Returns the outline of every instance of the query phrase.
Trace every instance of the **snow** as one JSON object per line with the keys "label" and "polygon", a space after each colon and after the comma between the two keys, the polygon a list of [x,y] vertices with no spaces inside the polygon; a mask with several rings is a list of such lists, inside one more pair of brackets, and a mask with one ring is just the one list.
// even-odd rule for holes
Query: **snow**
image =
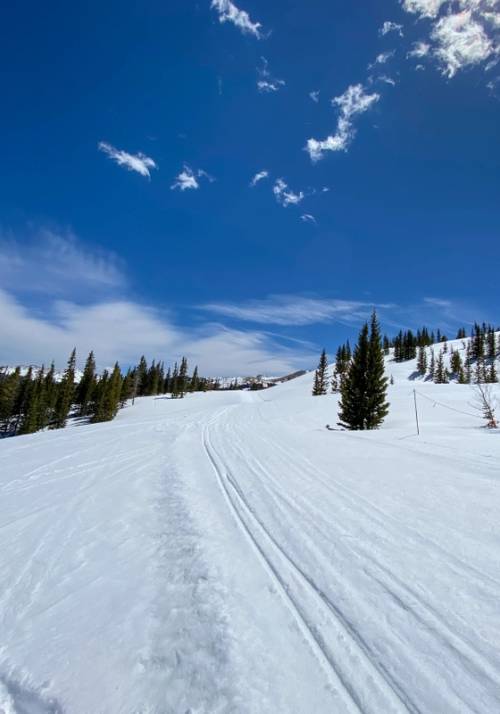
{"label": "snow", "polygon": [[[263,392],[211,392],[177,400],[146,398],[121,411],[115,421],[0,441],[0,710],[4,714],[294,714],[491,713],[500,711],[500,431],[486,430],[471,405],[473,389],[461,384],[438,385],[410,379],[415,363],[388,364],[395,383],[389,390],[390,416],[377,432],[327,431],[325,424],[336,425],[337,395],[311,398],[311,373]],[[413,388],[418,394],[421,435],[416,437]]]}

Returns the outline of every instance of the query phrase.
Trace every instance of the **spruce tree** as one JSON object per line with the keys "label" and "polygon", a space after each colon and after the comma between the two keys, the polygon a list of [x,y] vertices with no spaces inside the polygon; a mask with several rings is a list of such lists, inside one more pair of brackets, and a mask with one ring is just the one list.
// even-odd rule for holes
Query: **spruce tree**
{"label": "spruce tree", "polygon": [[[386,401],[388,380],[385,376],[385,363],[378,320],[374,310],[371,320],[368,362],[367,391],[368,408],[366,422],[366,429],[376,429],[382,424],[389,411],[389,403]],[[413,354],[414,346],[412,342],[411,349]]]}
{"label": "spruce tree", "polygon": [[20,369],[18,366],[13,373],[3,375],[0,384],[0,421],[4,434],[10,430],[14,413],[14,407],[16,403],[21,381]]}
{"label": "spruce tree", "polygon": [[320,358],[319,364],[315,374],[315,377],[313,389],[313,396],[326,395],[328,390],[328,361],[326,352],[323,348]]}
{"label": "spruce tree", "polygon": [[451,356],[450,363],[451,369],[453,374],[458,377],[462,369],[462,362],[460,354],[457,350],[453,350]]}
{"label": "spruce tree", "polygon": [[[198,366],[195,366],[191,380],[190,386],[190,390],[191,392],[195,392],[199,390],[199,382],[200,384],[198,373]],[[235,380],[236,387],[237,389],[237,380]]]}
{"label": "spruce tree", "polygon": [[54,418],[51,427],[56,429],[65,427],[70,410],[73,402],[75,390],[76,349],[73,349],[69,359],[67,367],[57,390],[57,399],[55,407]]}
{"label": "spruce tree", "polygon": [[92,399],[92,394],[96,384],[96,365],[93,351],[91,351],[88,356],[80,382],[76,390],[76,397],[75,401],[79,408],[78,412],[80,416],[86,416],[89,412]]}
{"label": "spruce tree", "polygon": [[187,390],[188,382],[188,363],[186,358],[182,356],[181,364],[179,369],[178,382],[178,397],[183,398]]}
{"label": "spruce tree", "polygon": [[425,347],[421,346],[419,348],[417,360],[417,370],[420,375],[425,375],[427,371],[427,355]]}
{"label": "spruce tree", "polygon": [[367,323],[363,326],[347,373],[345,377],[341,393],[340,410],[341,424],[352,430],[374,429],[381,425],[388,413],[389,405],[386,401],[387,389],[387,379],[385,375],[384,355],[376,313],[374,312],[371,319],[370,332]]}

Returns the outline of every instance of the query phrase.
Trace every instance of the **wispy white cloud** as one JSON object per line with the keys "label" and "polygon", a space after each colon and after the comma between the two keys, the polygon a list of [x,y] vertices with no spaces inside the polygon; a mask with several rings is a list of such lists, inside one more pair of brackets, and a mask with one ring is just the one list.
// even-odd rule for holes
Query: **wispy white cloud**
{"label": "wispy white cloud", "polygon": [[301,215],[301,221],[305,223],[310,223],[315,224],[317,223],[316,218],[311,214],[306,214],[308,213]]}
{"label": "wispy white cloud", "polygon": [[392,78],[384,74],[376,77],[374,81],[376,82],[380,82],[391,86],[395,86],[396,85],[396,81]]}
{"label": "wispy white cloud", "polygon": [[0,344],[0,364],[48,364],[54,359],[58,367],[63,367],[70,352],[76,346],[80,366],[90,350],[94,350],[100,367],[106,367],[118,360],[122,366],[137,362],[143,353],[152,358],[164,359],[167,363],[185,354],[192,367],[197,363],[202,374],[218,376],[254,375],[260,373],[276,375],[285,374],[312,364],[314,357],[308,350],[284,347],[281,341],[260,330],[231,329],[217,322],[205,324],[202,328],[187,329],[179,327],[173,319],[158,309],[126,299],[101,301],[83,305],[70,301],[52,303],[50,313],[41,314],[23,303],[12,294],[0,289],[0,320],[2,324],[2,340]]}
{"label": "wispy white cloud", "polygon": [[398,33],[403,38],[403,25],[390,21],[385,21],[382,26],[379,30],[379,35],[384,36],[392,32]]}
{"label": "wispy white cloud", "polygon": [[285,81],[277,79],[270,80],[261,79],[257,81],[257,85],[259,92],[264,93],[273,93],[279,91],[280,88],[286,85]]}
{"label": "wispy white cloud", "polygon": [[[122,262],[118,257],[100,250],[84,248],[74,236],[39,231],[34,237],[23,235],[21,240],[11,235],[0,240],[0,317],[2,338],[0,342],[0,364],[49,364],[53,358],[58,367],[63,367],[71,350],[76,346],[80,366],[90,350],[95,350],[100,368],[107,367],[117,360],[124,366],[137,361],[142,354],[170,362],[185,354],[192,365],[199,364],[201,372],[208,375],[284,374],[312,364],[314,359],[309,351],[295,345],[293,349],[283,346],[283,340],[264,331],[229,328],[217,321],[205,323],[201,328],[180,327],[172,311],[142,303],[131,297]],[[37,291],[36,300],[29,293]]]}
{"label": "wispy white cloud", "polygon": [[19,292],[49,294],[62,298],[69,294],[75,295],[83,292],[102,293],[124,287],[127,283],[121,261],[112,253],[96,249],[90,250],[82,245],[71,231],[57,231],[44,228],[37,230],[25,230],[21,237],[6,233],[0,235],[0,283],[4,289],[13,289]]}
{"label": "wispy white cloud", "polygon": [[430,44],[422,41],[414,43],[412,48],[407,54],[408,59],[412,57],[419,58],[426,57],[429,53],[431,48]]}
{"label": "wispy white cloud", "polygon": [[404,9],[405,10],[410,13],[416,14],[423,18],[424,17],[432,18],[437,17],[441,8],[448,0],[403,0],[402,4]]}
{"label": "wispy white cloud", "polygon": [[441,65],[443,73],[451,78],[464,67],[484,62],[494,54],[495,48],[483,25],[474,19],[470,11],[463,11],[459,13],[444,16],[436,23],[431,33],[431,38],[435,43],[436,47],[434,53]]}
{"label": "wispy white cloud", "polygon": [[395,50],[379,53],[373,63],[369,65],[369,69],[372,69],[374,66],[387,63],[390,59],[394,57],[395,53]]}
{"label": "wispy white cloud", "polygon": [[262,170],[254,175],[250,183],[250,187],[255,187],[259,182],[268,178],[270,173],[266,170]]}
{"label": "wispy white cloud", "polygon": [[229,22],[233,24],[245,34],[250,34],[259,39],[262,38],[261,23],[252,21],[249,15],[246,11],[241,10],[230,0],[212,0],[211,7],[217,11],[219,16],[219,21],[222,23]]}
{"label": "wispy white cloud", "polygon": [[[300,326],[336,321],[351,324],[367,318],[374,307],[373,303],[314,297],[298,295],[272,295],[265,299],[259,300],[252,300],[242,303],[213,303],[200,306],[203,310],[241,321],[285,326],[289,325]],[[388,305],[379,307],[392,307]]]}
{"label": "wispy white cloud", "polygon": [[122,150],[117,149],[107,142],[100,142],[98,145],[99,150],[106,154],[109,158],[116,162],[118,165],[123,166],[130,171],[134,171],[145,177],[150,178],[150,170],[158,168],[155,161],[141,152],[137,154],[131,154]]}
{"label": "wispy white cloud", "polygon": [[313,102],[318,103],[320,98],[320,90],[314,90],[309,93],[309,96]]}
{"label": "wispy white cloud", "polygon": [[303,192],[296,193],[290,190],[286,182],[282,178],[278,178],[273,187],[273,192],[278,203],[284,207],[291,205],[298,205],[305,197]]}
{"label": "wispy white cloud", "polygon": [[273,93],[279,91],[282,87],[286,86],[286,82],[273,76],[269,69],[269,65],[268,61],[265,57],[261,57],[261,66],[257,68],[258,77],[257,86],[260,93]]}
{"label": "wispy white cloud", "polygon": [[198,170],[195,172],[192,168],[185,164],[182,171],[179,173],[171,187],[171,191],[178,189],[182,191],[189,190],[196,190],[200,188],[199,178],[206,178],[209,182],[213,182],[215,179],[208,173],[202,170]]}
{"label": "wispy white cloud", "polygon": [[431,20],[427,38],[413,46],[407,57],[419,57],[428,56],[434,58],[440,67],[443,75],[452,78],[463,69],[484,63],[487,69],[494,65],[500,56],[500,39],[498,31],[500,27],[500,3],[496,0],[403,0],[403,7],[406,11],[416,14],[421,18]]}
{"label": "wispy white cloud", "polygon": [[332,100],[332,105],[340,108],[340,115],[337,124],[336,133],[321,141],[313,138],[308,140],[306,148],[312,160],[317,161],[323,157],[324,152],[331,151],[346,151],[355,134],[353,118],[369,110],[380,99],[380,95],[375,92],[371,94],[367,93],[362,84],[350,85],[345,93]]}

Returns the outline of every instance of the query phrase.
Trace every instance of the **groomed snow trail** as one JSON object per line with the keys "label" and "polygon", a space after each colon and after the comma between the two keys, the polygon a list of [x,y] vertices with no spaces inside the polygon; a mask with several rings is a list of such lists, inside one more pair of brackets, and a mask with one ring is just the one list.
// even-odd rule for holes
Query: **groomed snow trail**
{"label": "groomed snow trail", "polygon": [[0,442],[0,631],[0,710],[8,714],[233,714],[459,714],[500,712],[500,435],[482,430],[471,417],[435,407],[435,399],[466,412],[470,388],[456,385],[417,385],[426,396],[421,405],[422,436],[416,439],[412,419],[412,388],[406,365],[392,367],[396,383],[390,390],[391,414],[383,430],[362,434],[326,431],[324,424],[335,422],[337,397],[310,398],[310,375],[262,393],[233,392],[192,396],[183,401],[144,398],[109,425],[87,426]]}

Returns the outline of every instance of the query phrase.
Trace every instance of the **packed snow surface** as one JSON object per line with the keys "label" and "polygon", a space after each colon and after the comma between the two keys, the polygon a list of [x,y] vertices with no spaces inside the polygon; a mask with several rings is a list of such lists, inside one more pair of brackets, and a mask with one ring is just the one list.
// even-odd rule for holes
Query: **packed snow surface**
{"label": "packed snow surface", "polygon": [[[500,712],[500,432],[486,429],[471,406],[473,388],[454,384],[438,386],[408,379],[413,365],[391,365],[390,415],[382,429],[371,433],[328,431],[325,424],[337,425],[337,396],[310,397],[312,374],[264,392],[203,393],[180,400],[146,398],[123,410],[114,422],[0,441],[0,712],[6,714],[439,714]],[[413,395],[416,386],[421,435],[416,437]]]}

